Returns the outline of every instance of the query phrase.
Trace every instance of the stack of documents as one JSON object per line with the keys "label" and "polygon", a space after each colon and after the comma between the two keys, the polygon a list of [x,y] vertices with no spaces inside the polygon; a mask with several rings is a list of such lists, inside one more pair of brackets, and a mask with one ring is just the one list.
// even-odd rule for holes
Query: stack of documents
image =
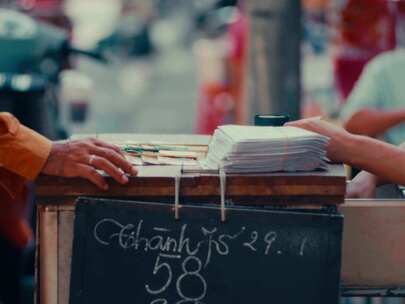
{"label": "stack of documents", "polygon": [[218,128],[215,132],[211,141],[206,159],[200,163],[206,169],[222,169],[226,172],[231,172],[249,173],[287,171],[287,172],[300,171],[312,171],[316,169],[326,169],[326,146],[328,142],[328,138],[319,134],[302,129],[293,127],[269,127],[226,125]]}
{"label": "stack of documents", "polygon": [[207,151],[207,146],[197,145],[189,145],[191,146],[166,143],[144,143],[128,142],[121,145],[121,149],[124,153],[125,157],[134,165],[172,165],[199,166],[198,160],[204,158]]}

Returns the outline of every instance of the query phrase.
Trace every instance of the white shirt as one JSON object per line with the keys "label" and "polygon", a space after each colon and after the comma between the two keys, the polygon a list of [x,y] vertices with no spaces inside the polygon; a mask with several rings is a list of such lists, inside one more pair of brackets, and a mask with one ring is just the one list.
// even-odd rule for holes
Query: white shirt
{"label": "white shirt", "polygon": [[[365,68],[360,78],[357,82],[344,107],[341,113],[341,117],[345,122],[354,114],[360,110],[367,108],[386,110],[405,109],[405,50],[400,49],[393,51],[387,52],[380,55],[373,59]],[[397,145],[405,142],[405,122],[389,130],[384,134],[383,139],[388,142]]]}

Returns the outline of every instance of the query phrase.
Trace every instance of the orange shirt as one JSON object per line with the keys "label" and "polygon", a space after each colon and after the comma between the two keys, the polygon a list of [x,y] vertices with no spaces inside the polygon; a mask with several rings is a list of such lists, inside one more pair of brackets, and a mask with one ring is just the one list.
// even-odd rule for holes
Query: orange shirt
{"label": "orange shirt", "polygon": [[22,247],[26,246],[31,239],[32,233],[27,222],[24,220],[26,205],[26,196],[27,192],[26,185],[26,181],[33,181],[39,174],[47,159],[51,149],[51,141],[20,124],[18,120],[12,115],[4,112],[0,112],[0,234],[6,236],[14,245]]}

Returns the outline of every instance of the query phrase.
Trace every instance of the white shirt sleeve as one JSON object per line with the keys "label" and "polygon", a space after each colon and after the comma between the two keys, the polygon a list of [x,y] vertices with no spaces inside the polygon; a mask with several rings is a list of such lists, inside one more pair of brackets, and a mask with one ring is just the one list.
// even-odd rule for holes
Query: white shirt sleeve
{"label": "white shirt sleeve", "polygon": [[346,121],[350,119],[355,113],[362,109],[369,108],[378,108],[380,105],[382,97],[381,94],[381,86],[383,86],[382,80],[382,76],[381,61],[377,59],[370,62],[364,69],[359,79],[356,83],[354,88],[348,98],[346,103],[341,112],[340,117],[342,121]]}

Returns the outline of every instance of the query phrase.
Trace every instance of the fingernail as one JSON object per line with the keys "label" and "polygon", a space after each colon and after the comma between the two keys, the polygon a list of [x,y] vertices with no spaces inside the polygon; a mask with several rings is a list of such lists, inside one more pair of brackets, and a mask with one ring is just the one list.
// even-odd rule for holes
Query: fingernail
{"label": "fingernail", "polygon": [[121,178],[124,183],[128,183],[129,180],[127,176],[126,175],[122,175],[122,178]]}
{"label": "fingernail", "polygon": [[137,169],[134,167],[133,166],[131,172],[133,176],[136,176],[138,173]]}

